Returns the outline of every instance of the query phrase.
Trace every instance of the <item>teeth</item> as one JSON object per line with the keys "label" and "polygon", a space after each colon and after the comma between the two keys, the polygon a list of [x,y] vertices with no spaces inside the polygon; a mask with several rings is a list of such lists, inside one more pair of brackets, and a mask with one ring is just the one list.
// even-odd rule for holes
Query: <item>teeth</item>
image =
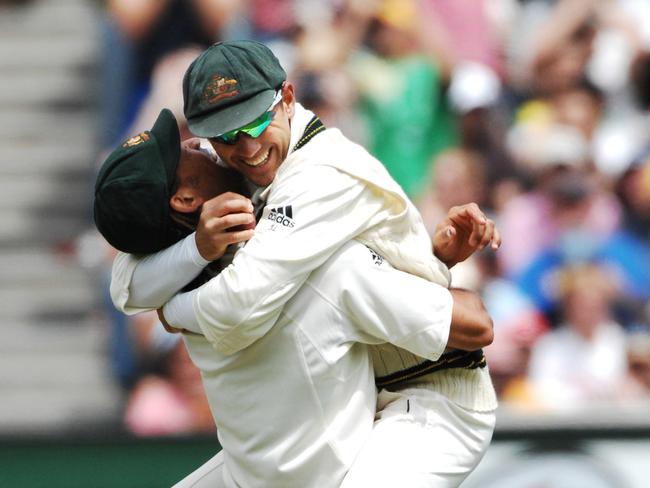
{"label": "teeth", "polygon": [[247,165],[252,167],[256,167],[259,166],[267,162],[269,156],[270,150],[258,157],[257,159],[249,161],[242,161]]}

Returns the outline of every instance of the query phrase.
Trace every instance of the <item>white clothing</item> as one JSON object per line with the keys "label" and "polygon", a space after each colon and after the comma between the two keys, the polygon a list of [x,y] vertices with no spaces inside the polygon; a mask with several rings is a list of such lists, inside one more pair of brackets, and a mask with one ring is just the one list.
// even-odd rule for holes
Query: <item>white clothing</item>
{"label": "white clothing", "polygon": [[[352,240],[343,246],[325,263],[311,274],[299,290],[280,312],[277,322],[263,338],[235,354],[227,355],[217,352],[201,334],[184,334],[184,340],[193,361],[200,368],[224,453],[223,475],[226,486],[307,487],[338,486],[372,430],[376,394],[371,362],[366,345],[391,341],[415,354],[434,360],[444,352],[448,337],[453,303],[448,289],[394,269],[364,245]],[[117,296],[128,296],[131,277],[141,258],[124,255],[114,263],[119,269],[113,275]],[[161,274],[171,273],[170,269],[160,269]]]}
{"label": "white clothing", "polygon": [[[355,238],[368,245],[399,269],[447,286],[450,278],[448,269],[432,254],[430,238],[415,207],[381,164],[361,147],[348,140],[336,129],[328,129],[318,135],[302,148],[289,154],[281,165],[273,182],[263,194],[266,205],[253,238],[237,255],[232,265],[208,283],[193,292],[196,317],[205,335],[220,352],[231,354],[247,346],[268,332],[283,305],[300,287],[310,272],[321,264],[344,243]],[[298,137],[313,114],[297,105],[292,127],[292,140]],[[293,217],[277,219],[289,206]]]}
{"label": "white clothing", "polygon": [[421,488],[456,488],[471,473],[481,460],[490,442],[495,424],[495,412],[479,412],[463,408],[445,396],[428,390],[418,389],[404,389],[397,393],[384,391],[379,394],[376,420],[370,436],[340,488],[391,488],[398,487]]}
{"label": "white clothing", "polygon": [[577,334],[571,327],[566,324],[540,338],[533,347],[528,375],[533,385],[549,407],[566,410],[580,408],[587,402],[592,402],[596,400],[614,399],[619,386],[625,377],[627,365],[626,356],[625,334],[621,326],[612,322],[607,322],[597,325],[592,340],[587,340]]}
{"label": "white clothing", "polygon": [[[137,260],[131,259],[129,254],[118,252],[112,270],[112,276],[110,290],[112,300],[117,308],[129,314],[155,309],[168,300],[168,290],[173,289],[177,291],[201,273],[204,267],[210,264],[200,254],[195,242],[195,232],[177,243],[157,253],[144,256]],[[138,262],[147,263],[147,266],[141,266],[139,273],[133,276],[134,280],[127,289],[122,286],[125,281],[130,282],[135,266]],[[175,262],[174,273],[160,274],[160,266],[164,266],[168,262]],[[187,281],[179,281],[179,277],[183,278]]]}
{"label": "white clothing", "polygon": [[[274,181],[263,193],[266,205],[253,237],[221,274],[188,295],[179,294],[164,307],[165,316],[172,326],[193,328],[196,323],[218,351],[228,355],[253,343],[270,330],[286,302],[300,287],[311,271],[319,266],[342,245],[352,239],[365,243],[398,269],[417,275],[444,286],[449,286],[449,270],[433,255],[431,239],[415,207],[381,164],[360,146],[349,141],[335,128],[320,133],[299,150],[292,152],[280,166]],[[496,409],[496,397],[487,368],[472,369],[453,369],[419,378],[412,383],[439,391],[464,407],[483,412]],[[422,363],[422,358],[401,349],[392,341],[372,350],[375,374],[379,377]],[[313,114],[297,104],[291,128],[292,144],[297,141]],[[193,307],[181,306],[192,301]]]}
{"label": "white clothing", "polygon": [[[491,412],[476,412],[462,408],[441,395],[422,395],[422,390],[404,391],[399,394],[383,391],[379,396],[378,403],[380,407],[373,429],[363,449],[343,481],[341,488],[393,488],[403,486],[411,488],[456,488],[471,473],[481,460],[490,442],[495,424],[495,414]],[[223,451],[220,452],[172,488],[225,488],[223,480]]]}
{"label": "white clothing", "polygon": [[[215,349],[219,371],[228,371],[228,375],[205,375],[208,396],[228,392],[224,411],[239,411],[243,407],[235,400],[245,393],[245,384],[260,384],[252,372],[260,354],[269,365],[281,353],[283,341],[292,342],[286,319],[292,316],[285,305],[293,296],[297,304],[311,272],[353,239],[369,244],[378,267],[385,266],[383,256],[396,267],[445,286],[449,286],[449,271],[432,253],[430,238],[415,208],[379,162],[360,147],[345,139],[338,130],[330,129],[319,134],[283,162],[273,183],[265,190],[266,206],[252,239],[221,274],[194,292],[178,295],[165,306],[165,315],[172,325],[202,332]],[[448,399],[454,410],[473,411],[475,416],[493,420],[480,425],[493,425],[496,397],[486,368],[450,369],[418,378],[399,387],[412,387],[413,399],[432,397],[421,403],[423,409],[430,408],[441,395]],[[240,429],[223,432],[224,426],[237,423],[237,418],[219,419],[215,406],[215,418],[222,431],[226,467],[237,477],[248,476],[259,483],[258,469],[283,469],[282,459],[271,458],[275,465],[261,466],[250,461],[251,454],[258,454],[243,441],[259,444],[272,443],[283,429],[300,431],[304,425],[299,417],[278,412],[278,418],[286,423],[271,436],[260,438],[260,433],[241,434]],[[371,348],[375,375],[380,376],[404,370],[422,362],[422,357],[434,360],[444,351],[429,347],[414,348],[414,343],[392,330],[383,329],[386,334],[378,342],[376,330],[354,340],[379,345]],[[377,306],[392,300],[380,309],[368,307],[368,317],[352,316],[363,330],[376,322],[401,324],[422,312],[422,307],[438,299],[424,295],[396,301],[393,295],[399,286],[392,282],[382,291],[371,281],[369,293],[377,293]],[[314,324],[310,314],[310,330],[337,353],[331,356],[321,351],[314,355],[331,367],[349,356],[348,351],[360,350],[361,345],[341,347],[338,334],[323,323]],[[467,450],[461,437],[458,442],[461,464],[442,468],[434,458],[429,458],[428,471],[446,477],[450,469],[461,472],[478,463],[484,451]],[[292,141],[300,135],[312,114],[297,106],[292,126]],[[484,441],[480,446],[487,447],[491,433],[469,421],[465,429]],[[322,395],[341,397],[329,380],[316,376],[315,387],[322,388]],[[415,422],[411,425],[422,427],[416,436],[429,439],[429,445],[437,444],[436,431]],[[299,468],[312,460],[305,459],[284,486],[302,486]],[[345,432],[335,423],[323,422],[321,427],[336,438]],[[336,475],[345,472],[332,467],[323,486],[338,486]],[[278,440],[279,445],[300,444],[303,453],[313,452],[302,439],[293,438],[288,441]],[[392,452],[403,449],[403,444],[386,444],[384,435],[376,437],[376,442]],[[295,365],[283,376],[283,387],[298,379],[291,375],[299,371]],[[340,276],[332,278],[336,294],[348,283]],[[337,463],[323,451],[318,467]],[[304,302],[303,309],[312,313],[317,302]],[[225,440],[237,450],[231,462]],[[203,358],[209,361],[209,347],[196,362]],[[255,398],[273,398],[270,394],[255,394]],[[450,416],[451,426],[463,416]],[[241,427],[259,426],[260,419]],[[202,336],[186,336],[187,343],[195,339]],[[338,408],[335,403],[327,403],[327,408]],[[242,375],[233,386],[228,383]],[[348,369],[360,368],[350,363]]]}

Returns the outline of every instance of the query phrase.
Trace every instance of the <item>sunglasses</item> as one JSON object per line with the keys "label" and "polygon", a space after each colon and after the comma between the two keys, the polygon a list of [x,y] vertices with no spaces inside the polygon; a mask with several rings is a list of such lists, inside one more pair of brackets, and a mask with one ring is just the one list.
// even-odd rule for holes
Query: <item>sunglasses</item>
{"label": "sunglasses", "polygon": [[211,139],[213,139],[220,143],[230,145],[234,145],[238,139],[241,132],[253,138],[259,137],[270,124],[274,117],[274,109],[282,99],[282,94],[281,90],[278,90],[268,110],[260,116],[245,126],[239,128],[222,134]]}

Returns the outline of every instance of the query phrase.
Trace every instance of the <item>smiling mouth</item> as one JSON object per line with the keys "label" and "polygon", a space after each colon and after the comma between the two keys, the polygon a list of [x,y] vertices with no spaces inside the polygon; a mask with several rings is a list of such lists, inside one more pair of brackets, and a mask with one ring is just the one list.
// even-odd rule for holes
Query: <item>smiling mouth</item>
{"label": "smiling mouth", "polygon": [[258,167],[263,165],[267,162],[268,162],[270,155],[270,148],[267,152],[261,155],[257,158],[249,161],[245,160],[242,161],[244,164],[250,167]]}

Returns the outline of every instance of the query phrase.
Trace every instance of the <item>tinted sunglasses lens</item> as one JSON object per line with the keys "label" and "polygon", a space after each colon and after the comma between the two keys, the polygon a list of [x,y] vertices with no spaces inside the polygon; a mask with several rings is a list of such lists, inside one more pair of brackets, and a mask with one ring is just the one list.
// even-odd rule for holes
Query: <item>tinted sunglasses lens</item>
{"label": "tinted sunglasses lens", "polygon": [[243,132],[254,138],[260,136],[265,129],[269,126],[272,120],[273,116],[272,112],[266,112],[266,113],[244,128],[240,129]]}
{"label": "tinted sunglasses lens", "polygon": [[236,142],[240,132],[242,132],[254,138],[259,137],[262,133],[270,124],[273,118],[273,112],[268,112],[263,113],[264,114],[245,126],[235,130],[228,132],[216,137],[217,140],[226,144],[233,144]]}
{"label": "tinted sunglasses lens", "polygon": [[235,130],[221,135],[214,138],[219,142],[225,144],[231,145],[235,143],[237,139],[239,130]]}

